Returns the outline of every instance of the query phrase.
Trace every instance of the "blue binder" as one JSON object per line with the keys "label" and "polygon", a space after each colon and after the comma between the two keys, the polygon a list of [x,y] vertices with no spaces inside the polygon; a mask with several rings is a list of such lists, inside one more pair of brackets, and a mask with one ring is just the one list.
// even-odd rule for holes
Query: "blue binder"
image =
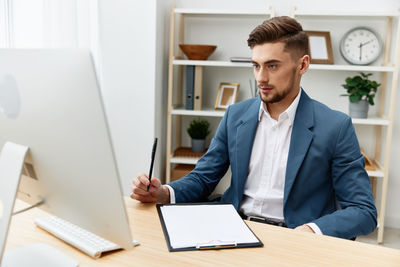
{"label": "blue binder", "polygon": [[195,66],[193,65],[188,65],[186,68],[186,109],[189,110],[193,110],[194,108],[194,84],[195,70]]}

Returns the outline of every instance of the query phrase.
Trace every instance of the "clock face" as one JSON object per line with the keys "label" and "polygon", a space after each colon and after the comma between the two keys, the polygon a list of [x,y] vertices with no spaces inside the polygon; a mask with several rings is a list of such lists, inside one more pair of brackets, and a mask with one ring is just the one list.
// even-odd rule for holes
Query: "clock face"
{"label": "clock face", "polygon": [[340,51],[345,60],[352,64],[362,65],[366,65],[371,63],[377,59],[381,53],[382,47],[380,39],[378,35],[372,30],[367,28],[360,27],[351,30],[345,34],[341,41]]}

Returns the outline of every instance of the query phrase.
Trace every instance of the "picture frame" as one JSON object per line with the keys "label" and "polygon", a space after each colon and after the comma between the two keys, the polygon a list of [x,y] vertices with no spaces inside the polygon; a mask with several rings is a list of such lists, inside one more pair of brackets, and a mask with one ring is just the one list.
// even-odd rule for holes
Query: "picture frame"
{"label": "picture frame", "polygon": [[334,61],[332,49],[332,45],[329,31],[305,31],[308,37],[309,41],[309,45],[310,63],[313,64],[334,64]]}
{"label": "picture frame", "polygon": [[225,110],[227,109],[229,105],[236,103],[240,85],[239,83],[232,83],[220,82],[219,87],[215,105],[215,109],[220,110]]}

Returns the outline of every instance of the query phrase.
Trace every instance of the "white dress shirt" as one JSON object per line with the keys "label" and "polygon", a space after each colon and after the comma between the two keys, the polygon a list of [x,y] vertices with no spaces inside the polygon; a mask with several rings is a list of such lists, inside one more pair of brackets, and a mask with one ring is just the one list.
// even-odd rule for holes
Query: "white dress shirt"
{"label": "white dress shirt", "polygon": [[254,216],[267,218],[279,221],[284,221],[283,210],[283,197],[287,160],[288,156],[293,123],[300,97],[299,93],[290,106],[284,112],[280,114],[278,120],[273,119],[270,115],[264,102],[260,102],[259,121],[255,136],[248,170],[248,174],[244,189],[244,196],[239,210],[248,216]]}
{"label": "white dress shirt", "polygon": [[[261,102],[259,113],[259,121],[254,140],[249,166],[247,179],[245,184],[243,200],[239,209],[240,211],[248,216],[254,216],[266,218],[278,221],[284,221],[283,210],[283,200],[287,160],[289,151],[292,128],[301,93],[301,88],[298,94],[290,106],[284,112],[280,114],[278,120],[273,119],[270,115],[264,102]],[[316,223],[309,223],[308,225],[312,228],[315,233],[322,234]],[[175,203],[175,197],[173,188],[169,186],[171,203]]]}

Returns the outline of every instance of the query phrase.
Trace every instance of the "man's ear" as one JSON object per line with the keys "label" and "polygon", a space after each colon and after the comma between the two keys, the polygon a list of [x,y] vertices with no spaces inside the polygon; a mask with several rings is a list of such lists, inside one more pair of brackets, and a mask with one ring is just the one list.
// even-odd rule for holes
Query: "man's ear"
{"label": "man's ear", "polygon": [[299,60],[299,68],[300,68],[299,70],[301,75],[305,73],[308,69],[310,64],[310,59],[309,55],[306,55],[302,56]]}

